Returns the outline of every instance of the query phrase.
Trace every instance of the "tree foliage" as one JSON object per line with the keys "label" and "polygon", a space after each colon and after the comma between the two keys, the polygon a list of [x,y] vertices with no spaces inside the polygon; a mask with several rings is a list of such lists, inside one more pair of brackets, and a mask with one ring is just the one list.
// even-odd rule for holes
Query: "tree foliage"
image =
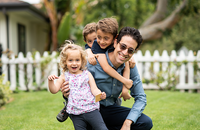
{"label": "tree foliage", "polygon": [[[63,37],[64,32],[67,35],[64,35],[67,39],[69,34],[68,32],[71,30],[69,30],[71,18],[67,16],[70,16],[69,11],[70,13],[70,8],[71,0],[43,0],[43,1],[45,8],[50,20],[51,28],[52,36],[51,34],[52,42],[52,50],[55,51],[56,51],[58,47],[58,43],[62,43]],[[59,27],[59,25],[63,26],[61,27],[67,30],[63,31],[63,29],[58,29]],[[69,21],[66,20],[66,18],[69,18]],[[58,33],[59,31],[59,35],[58,37]],[[64,19],[64,20],[61,19],[65,18]],[[68,25],[65,25],[66,24]]]}
{"label": "tree foliage", "polygon": [[144,53],[146,50],[150,50],[153,54],[154,50],[158,49],[160,53],[160,55],[163,50],[167,50],[170,55],[172,49],[177,51],[183,46],[184,46],[190,50],[196,51],[200,50],[200,45],[199,47],[200,42],[200,38],[198,34],[200,34],[200,24],[199,19],[200,21],[200,15],[196,14],[191,14],[191,15],[183,17],[181,21],[171,30],[169,30],[165,31],[164,36],[160,39],[154,41],[148,42],[143,43],[142,47],[141,48]]}
{"label": "tree foliage", "polygon": [[[60,29],[62,30],[69,31],[70,35],[69,37],[65,36],[63,38],[69,38],[73,40],[77,43],[84,44],[82,34],[82,30],[85,25],[91,22],[96,22],[101,19],[106,17],[110,17],[114,16],[118,21],[119,25],[119,29],[125,26],[129,26],[134,27],[139,29],[145,41],[142,48],[146,48],[146,45],[151,44],[149,49],[159,47],[164,49],[166,48],[173,49],[177,50],[183,45],[190,48],[187,49],[193,49],[195,45],[190,45],[188,44],[198,43],[200,40],[194,34],[199,32],[196,27],[194,31],[189,31],[195,27],[193,26],[199,27],[199,25],[195,25],[200,14],[200,1],[192,0],[129,0],[72,0],[49,0],[51,1],[55,1],[55,6],[57,14],[58,22],[57,28],[60,24],[61,20],[65,14],[66,11],[70,13],[71,18],[70,29]],[[192,37],[190,36],[194,37],[191,42],[188,43],[187,37]],[[181,32],[184,37],[185,38],[181,38],[178,34]],[[193,21],[189,19],[194,19],[193,24],[190,23]],[[59,35],[65,32],[61,31]]]}
{"label": "tree foliage", "polygon": [[[118,21],[119,25],[119,28],[126,26],[133,26],[137,28],[139,28],[141,24],[144,20],[154,12],[155,8],[155,2],[147,0],[141,0],[143,1],[135,0],[102,0],[96,1],[98,0],[92,0],[94,1],[89,1],[83,6],[85,6],[83,9],[84,13],[89,15],[84,15],[84,19],[83,23],[84,25],[93,21],[95,22],[106,17],[110,17],[115,16]],[[145,5],[148,3],[148,6]]]}

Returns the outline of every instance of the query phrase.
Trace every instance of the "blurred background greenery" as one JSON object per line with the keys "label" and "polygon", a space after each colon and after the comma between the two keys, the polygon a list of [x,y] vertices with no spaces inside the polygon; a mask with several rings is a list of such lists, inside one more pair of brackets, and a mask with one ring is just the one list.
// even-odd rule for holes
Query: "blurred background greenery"
{"label": "blurred background greenery", "polygon": [[[85,44],[82,35],[82,31],[85,25],[91,22],[95,22],[106,17],[114,17],[118,20],[119,26],[119,30],[125,26],[130,26],[141,30],[145,28],[145,35],[152,34],[151,27],[155,24],[160,32],[155,35],[154,38],[146,38],[144,35],[144,40],[143,44],[140,49],[144,52],[149,49],[152,54],[154,50],[159,50],[160,54],[163,50],[167,50],[170,55],[171,50],[175,50],[178,51],[181,47],[185,47],[189,50],[195,51],[200,50],[200,45],[199,47],[200,39],[199,35],[200,33],[200,1],[192,0],[126,0],[62,0],[44,0],[40,2],[43,5],[41,9],[47,13],[50,17],[51,13],[52,13],[54,17],[50,18],[51,23],[57,23],[53,25],[58,29],[51,29],[52,33],[57,33],[56,39],[50,36],[51,40],[47,49],[51,51],[56,50],[62,45],[65,39],[72,39],[76,43],[83,45]],[[175,14],[174,18],[171,21],[170,25],[160,24],[168,19],[174,12]],[[150,19],[154,22],[148,23]],[[180,8],[178,12],[175,9]],[[51,10],[51,12],[47,10]]]}

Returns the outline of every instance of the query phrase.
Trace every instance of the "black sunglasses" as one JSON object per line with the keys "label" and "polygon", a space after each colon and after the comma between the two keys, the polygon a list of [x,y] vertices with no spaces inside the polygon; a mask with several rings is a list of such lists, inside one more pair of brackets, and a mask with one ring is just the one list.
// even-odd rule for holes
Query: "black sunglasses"
{"label": "black sunglasses", "polygon": [[[123,43],[119,43],[120,45],[120,49],[122,50],[126,50],[127,49],[127,45]],[[128,47],[128,53],[131,54],[132,54],[136,51],[134,49],[130,47],[129,49]]]}

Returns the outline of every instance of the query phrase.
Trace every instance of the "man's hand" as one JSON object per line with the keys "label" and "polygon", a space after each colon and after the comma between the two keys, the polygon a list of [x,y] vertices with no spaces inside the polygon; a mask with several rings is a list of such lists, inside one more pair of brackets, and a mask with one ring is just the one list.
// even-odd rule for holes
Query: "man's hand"
{"label": "man's hand", "polygon": [[64,96],[64,97],[68,98],[70,91],[69,85],[69,81],[65,81],[61,86],[61,91]]}
{"label": "man's hand", "polygon": [[134,122],[128,119],[126,119],[123,124],[122,128],[119,130],[130,130],[131,126],[131,124]]}

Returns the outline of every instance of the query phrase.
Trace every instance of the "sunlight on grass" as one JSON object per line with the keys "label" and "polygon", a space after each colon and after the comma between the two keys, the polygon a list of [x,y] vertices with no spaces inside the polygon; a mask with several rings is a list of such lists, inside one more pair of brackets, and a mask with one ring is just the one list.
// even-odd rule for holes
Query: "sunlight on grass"
{"label": "sunlight on grass", "polygon": [[[200,98],[200,94],[194,93],[182,93],[178,92],[162,91],[145,91],[145,92],[147,96],[147,105],[144,111],[144,115],[145,114],[152,118],[153,122],[153,126],[154,125],[152,130],[195,130],[200,129],[199,125],[200,117],[200,102],[199,104]],[[132,99],[127,102],[123,102],[123,106],[133,107],[132,106],[134,100]]]}
{"label": "sunlight on grass", "polygon": [[21,92],[18,94],[12,94],[15,99],[14,101],[6,105],[6,109],[0,111],[0,128],[1,130],[5,129],[5,130],[9,129],[18,130],[16,129],[25,130],[29,129],[34,130],[45,130],[49,129],[53,130],[57,129],[62,130],[67,130],[65,129],[74,130],[73,125],[70,119],[66,121],[61,123],[57,121],[56,117],[59,112],[63,107],[63,101],[61,93],[55,94],[54,95],[48,92],[44,91],[40,92],[31,92],[29,93]]}
{"label": "sunlight on grass", "polygon": [[[62,123],[61,123],[56,120],[56,116],[63,107],[63,102],[62,95],[60,92],[56,94],[52,94],[45,91],[39,92],[28,92],[30,93],[22,92],[13,95],[14,101],[13,101],[5,106],[6,109],[0,110],[0,129],[3,130],[11,129],[16,130],[25,130],[29,129],[34,130],[53,130],[57,129],[62,130],[74,130],[73,125],[70,119]],[[147,98],[147,105],[144,111],[145,114],[152,118],[153,122],[153,130],[196,130],[200,129],[199,127],[200,115],[200,94],[192,93],[185,93],[165,91],[145,91]],[[134,99],[132,99],[122,103],[123,106],[132,107],[133,103],[134,103]]]}

